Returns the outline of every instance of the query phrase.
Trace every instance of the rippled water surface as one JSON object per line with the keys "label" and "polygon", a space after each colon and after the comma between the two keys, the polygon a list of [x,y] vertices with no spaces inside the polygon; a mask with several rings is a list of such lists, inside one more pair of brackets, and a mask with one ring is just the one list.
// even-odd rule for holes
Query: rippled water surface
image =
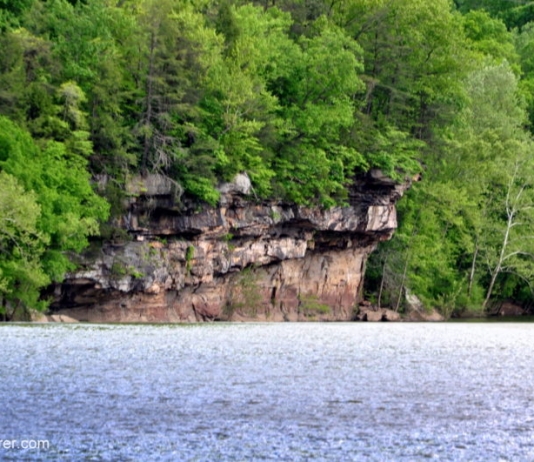
{"label": "rippled water surface", "polygon": [[106,460],[233,461],[268,460],[297,461],[320,460],[487,460],[534,461],[534,324],[218,324],[181,326],[117,325],[0,325],[1,378],[0,409],[0,439],[50,440],[49,450],[0,449],[0,460]]}

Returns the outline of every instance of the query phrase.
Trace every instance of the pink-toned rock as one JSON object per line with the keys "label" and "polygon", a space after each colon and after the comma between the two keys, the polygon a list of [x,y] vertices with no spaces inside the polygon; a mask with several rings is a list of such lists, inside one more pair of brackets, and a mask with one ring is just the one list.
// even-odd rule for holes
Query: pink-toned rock
{"label": "pink-toned rock", "polygon": [[78,320],[72,317],[65,315],[50,315],[48,318],[49,323],[50,322],[65,323],[75,323],[79,322]]}
{"label": "pink-toned rock", "polygon": [[396,322],[401,321],[401,315],[397,312],[393,310],[387,309],[383,309],[383,320],[388,321]]}
{"label": "pink-toned rock", "polygon": [[430,311],[412,311],[406,314],[404,318],[405,321],[420,322],[440,322],[446,319],[438,312],[434,308]]}
{"label": "pink-toned rock", "polygon": [[383,314],[381,310],[375,311],[371,310],[367,310],[363,315],[363,320],[370,322],[377,322],[382,321],[383,317]]}
{"label": "pink-toned rock", "polygon": [[364,321],[374,322],[389,321],[396,322],[401,321],[401,317],[399,313],[393,310],[389,309],[373,307],[368,304],[360,304],[360,307],[357,319]]}
{"label": "pink-toned rock", "polygon": [[50,322],[47,316],[43,313],[36,311],[31,311],[30,314],[30,320],[33,322],[42,323],[46,323]]}

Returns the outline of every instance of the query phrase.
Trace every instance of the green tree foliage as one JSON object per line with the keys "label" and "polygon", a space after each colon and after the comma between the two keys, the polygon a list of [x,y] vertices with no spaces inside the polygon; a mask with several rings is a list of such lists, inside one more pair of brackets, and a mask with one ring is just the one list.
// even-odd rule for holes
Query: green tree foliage
{"label": "green tree foliage", "polygon": [[129,104],[133,96],[133,83],[125,63],[136,44],[133,38],[138,35],[139,29],[133,16],[128,10],[113,6],[103,0],[95,0],[88,2],[68,2],[64,0],[55,0],[44,4],[37,2],[29,14],[25,26],[39,37],[48,37],[52,46],[52,55],[58,68],[55,85],[61,85],[65,82],[74,82],[85,94],[84,107],[91,116],[87,118],[86,130],[92,143],[91,164],[95,171],[107,171],[116,175],[137,161],[129,149],[133,140],[128,126],[131,122],[128,117]]}
{"label": "green tree foliage", "polygon": [[[89,179],[86,160],[78,153],[68,149],[69,143],[50,142],[43,148],[38,147],[27,132],[21,129],[5,118],[0,117],[0,171],[2,175],[2,222],[0,231],[6,252],[2,252],[2,277],[4,281],[8,278],[9,284],[3,295],[5,300],[17,303],[21,301],[35,307],[39,288],[51,281],[61,280],[65,272],[74,268],[68,257],[68,252],[80,252],[88,243],[87,238],[98,233],[98,221],[106,219],[108,211],[107,203],[93,192]],[[17,194],[20,199],[13,199]]]}
{"label": "green tree foliage", "polygon": [[365,88],[359,79],[361,50],[357,43],[324,17],[316,20],[311,37],[291,38],[291,17],[275,8],[265,10],[251,5],[235,6],[228,3],[209,9],[209,14],[186,3],[170,0],[165,3],[141,2],[140,21],[144,31],[141,59],[137,74],[140,119],[133,130],[143,151],[139,153],[141,169],[156,170],[168,175],[182,184],[186,191],[212,203],[217,200],[216,183],[221,180],[231,180],[236,173],[246,171],[253,180],[256,193],[262,196],[274,194],[299,203],[314,202],[330,205],[344,198],[346,185],[355,169],[368,164],[355,147],[340,140],[343,131],[352,128],[357,107],[355,96]]}
{"label": "green tree foliage", "polygon": [[6,29],[19,26],[23,15],[26,10],[30,7],[34,0],[0,0],[0,30],[6,30]]}
{"label": "green tree foliage", "polygon": [[459,17],[453,13],[447,0],[429,2],[408,0],[386,1],[351,0],[334,3],[332,14],[336,22],[343,26],[361,44],[365,51],[364,56],[367,91],[364,112],[377,122],[379,130],[386,124],[425,141],[430,137],[433,120],[449,115],[451,108],[456,110],[462,99],[461,79],[465,74],[468,57],[463,50],[465,46]]}
{"label": "green tree foliage", "polygon": [[479,59],[486,60],[490,57],[499,62],[505,60],[511,64],[515,64],[518,60],[518,58],[513,35],[508,32],[505,25],[501,20],[493,18],[484,10],[474,10],[466,14],[463,19],[465,34],[469,41],[470,48],[481,54]]}
{"label": "green tree foliage", "polygon": [[22,186],[15,177],[0,170],[0,246],[0,314],[4,316],[12,314],[19,304],[35,307],[40,305],[38,299],[39,289],[50,281],[43,269],[40,260],[48,241],[47,236],[39,232],[37,224],[40,217],[41,211],[33,192],[26,192]]}
{"label": "green tree foliage", "polygon": [[454,2],[459,10],[465,13],[474,10],[485,10],[492,16],[503,20],[509,28],[521,27],[526,24],[534,20],[534,3],[530,0],[455,0]]}
{"label": "green tree foliage", "polygon": [[521,32],[515,31],[515,46],[518,54],[522,74],[522,78],[519,84],[522,94],[526,101],[531,133],[534,128],[534,23],[530,23],[522,28]]}
{"label": "green tree foliage", "polygon": [[278,181],[288,197],[297,202],[306,202],[310,198],[321,197],[323,205],[332,205],[347,192],[344,187],[357,167],[367,165],[364,157],[349,143],[343,142],[343,132],[354,126],[355,98],[363,93],[364,86],[358,74],[363,70],[360,47],[346,35],[344,31],[322,17],[314,23],[316,31],[312,37],[302,37],[290,53],[286,53],[275,78],[270,85],[282,106],[279,112],[283,120],[284,130],[276,148],[277,155],[274,161]]}

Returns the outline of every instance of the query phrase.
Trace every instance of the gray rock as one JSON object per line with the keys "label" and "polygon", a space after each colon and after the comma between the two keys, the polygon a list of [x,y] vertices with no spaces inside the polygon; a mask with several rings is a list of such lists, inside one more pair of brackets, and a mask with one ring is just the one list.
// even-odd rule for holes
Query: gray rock
{"label": "gray rock", "polygon": [[228,183],[224,183],[219,186],[218,189],[222,194],[228,194],[237,193],[245,195],[249,195],[252,191],[252,184],[250,178],[246,172],[237,174],[233,181]]}

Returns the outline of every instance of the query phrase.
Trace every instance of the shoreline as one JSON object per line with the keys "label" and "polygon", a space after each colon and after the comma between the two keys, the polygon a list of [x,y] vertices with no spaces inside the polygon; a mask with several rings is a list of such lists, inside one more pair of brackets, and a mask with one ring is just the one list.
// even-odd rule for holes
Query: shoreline
{"label": "shoreline", "polygon": [[442,316],[434,312],[425,317],[420,314],[416,317],[412,313],[408,315],[397,313],[397,319],[380,318],[381,314],[378,310],[375,317],[368,316],[367,319],[338,320],[324,319],[278,320],[263,318],[244,318],[230,320],[196,321],[185,320],[180,322],[166,320],[156,321],[142,321],[134,322],[130,320],[120,321],[101,321],[79,320],[63,314],[55,314],[47,315],[43,314],[33,315],[31,320],[21,320],[1,322],[0,324],[29,324],[33,325],[46,324],[74,324],[97,325],[182,325],[223,324],[264,324],[293,323],[297,324],[308,323],[323,323],[327,324],[338,323],[377,323],[381,322],[394,323],[505,323],[523,323],[534,322],[534,315],[497,316],[493,315],[456,317],[446,319]]}

